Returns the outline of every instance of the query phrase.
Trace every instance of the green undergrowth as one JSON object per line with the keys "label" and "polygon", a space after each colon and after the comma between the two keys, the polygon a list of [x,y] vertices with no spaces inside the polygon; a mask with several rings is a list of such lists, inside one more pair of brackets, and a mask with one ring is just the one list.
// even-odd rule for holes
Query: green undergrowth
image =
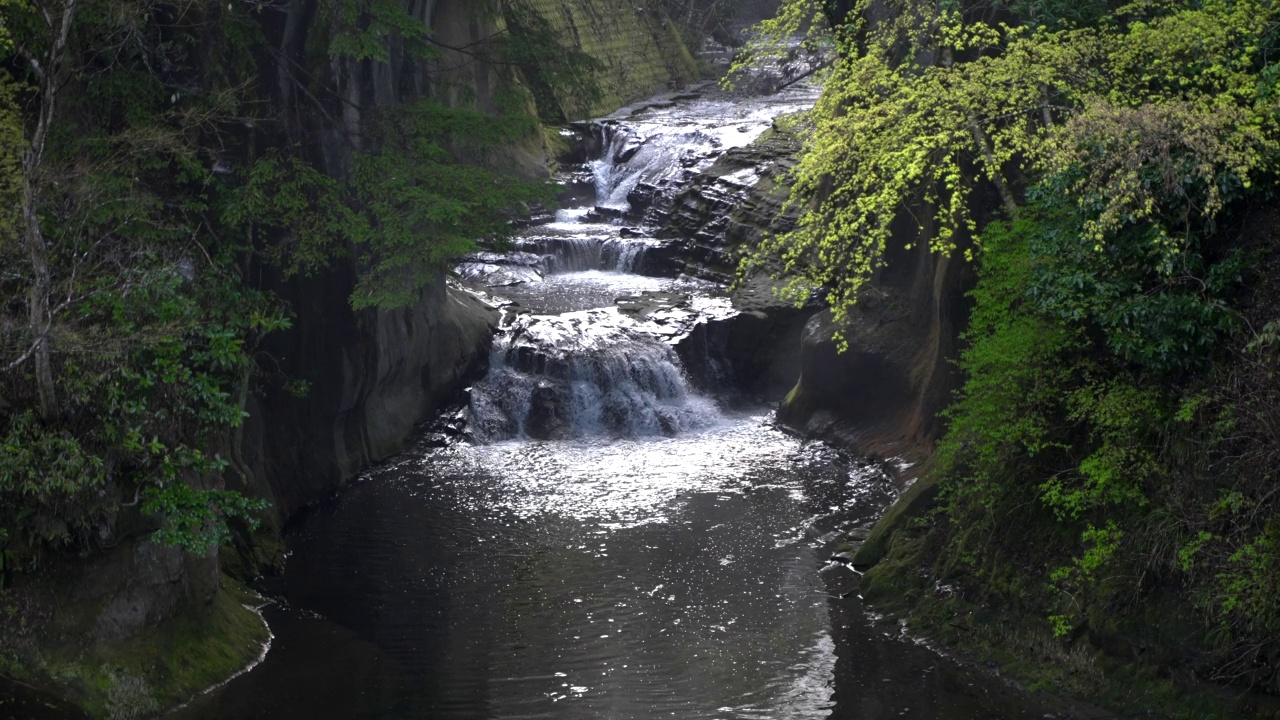
{"label": "green undergrowth", "polygon": [[270,632],[259,614],[250,608],[261,605],[261,599],[235,581],[225,577],[208,613],[188,613],[163,623],[141,637],[116,644],[105,644],[75,653],[49,653],[42,671],[65,690],[65,695],[85,708],[92,716],[114,720],[149,717],[177,705],[233,675],[257,659]]}
{"label": "green undergrowth", "polygon": [[[992,671],[1031,692],[1076,699],[1130,716],[1167,718],[1171,720],[1237,720],[1241,718],[1280,718],[1280,705],[1271,698],[1199,681],[1189,670],[1179,667],[1181,649],[1175,643],[1204,635],[1204,628],[1181,602],[1149,601],[1142,617],[1125,619],[1094,612],[1091,627],[1060,638],[1045,621],[1046,608],[1041,604],[1042,590],[1026,568],[1005,567],[980,581],[964,572],[943,568],[948,529],[934,522],[932,510],[898,504],[872,532],[884,546],[883,556],[864,574],[859,592],[874,611],[905,618],[911,634],[924,637],[943,652]],[[1162,636],[1168,645],[1153,644],[1152,632]]]}

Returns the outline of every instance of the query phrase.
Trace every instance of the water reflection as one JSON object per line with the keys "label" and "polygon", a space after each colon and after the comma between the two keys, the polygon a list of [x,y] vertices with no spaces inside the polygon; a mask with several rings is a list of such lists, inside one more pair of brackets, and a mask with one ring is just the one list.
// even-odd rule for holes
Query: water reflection
{"label": "water reflection", "polygon": [[[772,429],[758,414],[729,418],[718,426],[681,437],[601,443],[510,443],[409,454],[378,471],[333,503],[309,513],[291,533],[286,595],[291,609],[276,611],[277,647],[260,669],[186,710],[185,717],[305,717],[294,704],[319,679],[319,695],[346,717],[756,718],[761,717],[824,717],[830,714],[834,657],[818,537],[845,517],[831,513],[861,492],[883,496],[887,489],[878,473],[817,445],[806,446]],[[247,692],[257,696],[251,708],[242,701]]]}

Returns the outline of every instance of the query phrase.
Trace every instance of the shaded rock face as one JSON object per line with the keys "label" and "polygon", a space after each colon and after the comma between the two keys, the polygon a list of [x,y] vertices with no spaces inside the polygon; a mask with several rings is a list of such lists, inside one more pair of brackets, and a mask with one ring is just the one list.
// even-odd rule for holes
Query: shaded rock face
{"label": "shaded rock face", "polygon": [[798,348],[805,318],[812,314],[812,310],[788,308],[774,308],[769,310],[754,309],[743,311],[725,319],[711,319],[697,325],[676,348],[686,372],[696,386],[717,392],[731,402],[741,396],[751,399],[777,400],[785,394],[800,374]]}
{"label": "shaded rock face", "polygon": [[887,262],[865,289],[842,331],[849,345],[841,354],[832,336],[837,330],[827,310],[808,320],[803,336],[800,379],[779,411],[779,420],[805,433],[826,437],[876,457],[902,457],[913,462],[925,458],[943,429],[938,413],[947,405],[960,380],[950,362],[960,351],[960,336],[970,308],[965,294],[974,282],[972,268],[957,254],[947,258],[930,252],[925,242],[907,250],[900,241],[888,249]]}
{"label": "shaded rock face", "polygon": [[80,586],[80,594],[74,601],[98,604],[101,608],[94,621],[94,637],[107,642],[131,637],[137,630],[168,617],[186,602],[209,602],[218,588],[218,569],[215,557],[192,557],[178,549],[159,546],[144,539],[130,541],[125,552],[112,554],[112,562],[86,568],[86,582]]}
{"label": "shaded rock face", "polygon": [[298,317],[296,330],[273,339],[266,348],[285,376],[306,381],[310,391],[301,399],[274,387],[251,398],[237,459],[255,482],[254,488],[271,498],[280,517],[285,519],[304,505],[327,497],[334,489],[372,463],[401,451],[415,427],[458,398],[463,387],[484,373],[497,313],[472,295],[437,279],[414,306],[390,311],[352,312],[347,304],[347,286],[337,276],[290,286]]}

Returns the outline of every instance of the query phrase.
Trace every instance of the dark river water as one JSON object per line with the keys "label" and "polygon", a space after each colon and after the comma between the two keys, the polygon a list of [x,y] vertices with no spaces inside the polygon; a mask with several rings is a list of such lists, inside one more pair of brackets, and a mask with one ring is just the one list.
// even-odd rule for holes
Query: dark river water
{"label": "dark river water", "polygon": [[[828,718],[964,720],[1046,717],[1042,707],[901,637],[896,624],[873,621],[858,601],[855,572],[828,560],[839,531],[873,522],[895,493],[883,470],[773,428],[768,408],[730,410],[688,383],[672,346],[692,321],[735,312],[719,287],[690,278],[645,274],[645,255],[662,242],[593,208],[625,212],[636,187],[669,185],[767,130],[773,115],[811,105],[817,90],[798,86],[781,96],[743,100],[715,95],[664,102],[601,126],[602,156],[577,171],[595,185],[594,197],[523,233],[513,254],[474,256],[458,268],[461,275],[507,300],[487,379],[473,387],[467,414],[472,441],[441,443],[435,435],[293,522],[287,534],[288,565],[266,616],[276,637],[264,663],[173,714],[181,720],[252,719],[480,720],[506,718],[731,720]],[[679,299],[672,308],[639,319],[614,307],[619,296],[654,291]]]}
{"label": "dark river water", "polygon": [[512,442],[411,452],[301,519],[290,532],[283,605],[268,611],[276,642],[262,665],[176,714],[181,718],[689,718],[928,718],[965,719],[1042,716],[1020,710],[928,651],[869,621],[855,597],[839,598],[856,577],[843,567],[825,562],[830,531],[871,519],[892,495],[884,474],[817,444],[804,444],[770,427],[766,413],[728,414],[715,426],[673,438],[584,442]]}

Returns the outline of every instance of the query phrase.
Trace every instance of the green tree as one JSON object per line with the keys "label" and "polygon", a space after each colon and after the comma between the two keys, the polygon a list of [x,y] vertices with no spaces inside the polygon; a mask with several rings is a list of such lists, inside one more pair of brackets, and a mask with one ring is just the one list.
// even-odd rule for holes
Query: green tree
{"label": "green tree", "polygon": [[[1269,3],[1207,3],[1200,7],[1137,5],[1116,16],[1125,21],[1089,27],[1014,26],[991,22],[953,8],[911,3],[887,6],[889,16],[867,4],[856,5],[849,24],[832,33],[840,55],[816,110],[806,151],[794,174],[793,204],[804,208],[797,230],[773,237],[748,256],[742,271],[753,272],[781,258],[792,296],[801,301],[815,288],[824,288],[839,321],[880,262],[898,218],[914,212],[922,241],[945,253],[955,250],[957,234],[976,231],[979,192],[988,187],[1010,218],[1022,201],[1016,187],[1044,176],[1072,177],[1068,191],[1089,214],[1083,223],[1099,247],[1126,223],[1151,222],[1172,259],[1196,231],[1188,217],[1212,222],[1226,199],[1266,169],[1277,150],[1276,99],[1260,81],[1273,33]],[[792,32],[821,9],[820,4],[795,0],[785,5],[773,34]],[[863,18],[881,15],[870,27]]]}
{"label": "green tree", "polygon": [[[741,272],[781,269],[798,299],[821,287],[838,320],[844,318],[893,243],[928,243],[939,252],[956,252],[964,239],[979,276],[960,366],[965,382],[948,411],[937,471],[944,501],[933,543],[935,571],[968,575],[961,582],[1042,612],[1059,635],[1091,622],[1109,626],[1155,588],[1178,588],[1210,627],[1202,647],[1219,677],[1275,685],[1264,664],[1280,645],[1277,467],[1280,445],[1273,428],[1280,406],[1274,371],[1274,242],[1247,221],[1273,202],[1280,163],[1280,10],[1273,1],[1126,3],[1012,2],[1003,7],[903,2],[842,4],[843,22],[827,31],[841,54],[813,115],[805,153],[795,171],[792,204],[802,211],[798,228],[751,248]],[[831,6],[792,0],[769,30],[782,38]]]}
{"label": "green tree", "polygon": [[47,550],[109,539],[117,514],[134,505],[163,520],[159,538],[202,551],[221,540],[227,516],[243,516],[261,504],[208,488],[226,463],[205,451],[212,439],[243,421],[236,388],[248,380],[253,344],[261,335],[288,326],[278,302],[241,284],[238,248],[218,242],[208,212],[221,187],[215,171],[220,141],[240,119],[245,86],[235,73],[209,73],[189,42],[201,27],[219,26],[228,34],[245,23],[235,9],[210,4],[123,4],[106,0],[12,3],[4,7],[11,74],[3,78],[5,192],[21,195],[19,217],[5,220],[0,248],[7,262],[1,281],[3,343],[0,348],[7,409],[0,423],[5,452],[0,459],[0,525],[28,563]]}

